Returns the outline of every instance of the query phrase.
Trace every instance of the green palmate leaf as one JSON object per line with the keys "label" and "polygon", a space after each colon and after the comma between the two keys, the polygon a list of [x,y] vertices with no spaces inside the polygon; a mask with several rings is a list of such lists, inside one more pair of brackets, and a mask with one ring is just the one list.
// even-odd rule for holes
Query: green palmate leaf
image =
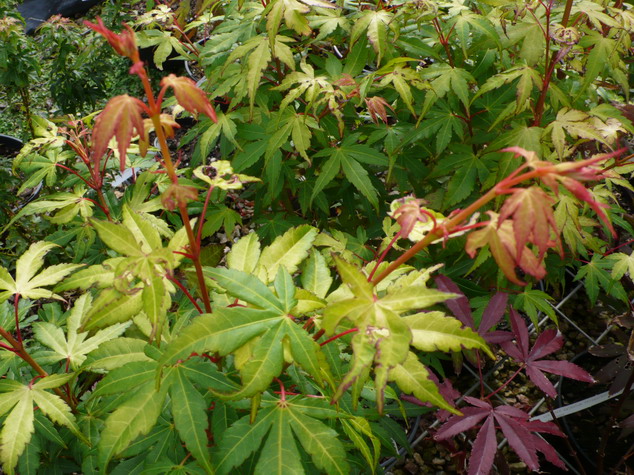
{"label": "green palmate leaf", "polygon": [[167,385],[162,385],[160,390],[157,390],[152,381],[141,386],[135,391],[133,396],[124,402],[106,419],[105,426],[98,445],[99,453],[99,464],[105,469],[112,458],[121,452],[137,437],[142,434],[147,434],[155,424],[161,412],[165,398]]}
{"label": "green palmate leaf", "polygon": [[394,15],[384,10],[373,11],[375,10],[366,10],[355,22],[351,32],[351,43],[354,44],[365,30],[369,40],[378,56],[376,64],[380,64],[381,60],[384,55],[387,42],[387,33],[388,27],[393,28],[391,22]]}
{"label": "green palmate leaf", "polygon": [[144,340],[133,338],[116,338],[102,344],[88,355],[86,360],[83,365],[85,369],[94,370],[111,371],[124,365],[131,362],[142,361],[151,361],[149,357],[144,353],[144,349],[147,344]]}
{"label": "green palmate leaf", "polygon": [[39,322],[34,324],[33,328],[36,339],[53,350],[57,355],[58,359],[66,359],[74,370],[85,361],[87,354],[95,350],[102,344],[117,337],[123,333],[130,323],[119,323],[99,331],[93,336],[88,339],[88,332],[78,333],[82,318],[87,314],[91,307],[92,301],[90,294],[85,294],[76,301],[68,321],[68,331],[67,336],[63,333],[62,329],[49,322]]}
{"label": "green palmate leaf", "polygon": [[[81,270],[66,278],[53,289],[57,292],[61,292],[73,289],[81,289],[85,290],[96,284],[101,287],[112,285],[115,275],[112,269],[103,265],[94,265]],[[0,267],[0,273],[2,270]]]}
{"label": "green palmate leaf", "polygon": [[318,152],[315,157],[327,155],[331,157],[324,163],[321,169],[312,192],[310,201],[312,202],[316,196],[318,194],[337,176],[341,168],[342,153],[337,153],[338,149],[330,155],[330,151]]}
{"label": "green palmate leaf", "polygon": [[469,328],[463,328],[461,322],[455,318],[449,317],[441,312],[426,312],[404,317],[403,319],[412,331],[412,346],[422,351],[431,352],[435,351],[452,352],[458,352],[464,349],[481,349],[494,359],[494,356],[484,340],[475,332]]}
{"label": "green palmate leaf", "polygon": [[434,289],[430,289],[425,286],[417,285],[412,285],[389,290],[391,291],[381,300],[382,305],[389,307],[392,310],[399,313],[422,308],[426,308],[440,302],[453,298],[459,297],[458,295],[439,291]]}
{"label": "green palmate leaf", "polygon": [[232,295],[256,307],[273,312],[284,313],[284,306],[276,296],[255,276],[231,269],[215,268],[205,267],[203,271],[205,275],[214,279]]}
{"label": "green palmate leaf", "polygon": [[170,295],[166,291],[163,278],[153,274],[148,284],[142,291],[142,306],[145,314],[152,324],[153,331],[152,337],[156,336],[160,341],[161,331],[163,321],[166,315],[167,309],[171,303]]}
{"label": "green palmate leaf", "polygon": [[344,155],[341,160],[342,169],[346,177],[362,195],[366,197],[371,204],[378,210],[378,198],[376,189],[373,186],[369,178],[368,173],[357,161],[352,159],[349,157]]}
{"label": "green palmate leaf", "polygon": [[447,403],[440,394],[437,386],[429,377],[429,373],[423,364],[419,362],[415,354],[410,352],[405,362],[392,369],[389,374],[389,380],[396,382],[401,390],[416,397],[421,401],[428,402],[438,407],[449,411],[456,414],[460,414],[457,410]]}
{"label": "green palmate leaf", "polygon": [[139,361],[128,363],[111,371],[101,380],[92,394],[93,398],[100,396],[109,395],[125,392],[151,381],[155,379],[157,366],[155,361]]}
{"label": "green palmate leaf", "polygon": [[163,355],[159,361],[161,365],[170,364],[187,357],[193,352],[216,351],[222,356],[232,352],[280,321],[281,316],[277,313],[272,311],[247,308],[215,308],[213,314],[198,316],[183,332],[167,346]]}
{"label": "green palmate leaf", "polygon": [[210,452],[207,446],[208,442],[206,431],[208,427],[207,406],[205,400],[181,371],[177,371],[173,382],[170,386],[170,394],[172,401],[172,412],[176,429],[188,449],[207,473],[213,473]]}
{"label": "green palmate leaf", "polygon": [[584,279],[584,285],[593,306],[595,304],[601,288],[609,294],[623,301],[627,301],[627,295],[623,288],[622,284],[618,281],[611,277],[608,271],[612,269],[612,262],[598,254],[594,254],[591,261],[581,266],[575,277],[575,281],[577,280]]}
{"label": "green palmate leaf", "polygon": [[253,396],[267,388],[273,379],[281,373],[284,362],[284,350],[286,340],[290,356],[317,381],[321,382],[322,374],[326,367],[319,353],[319,347],[309,334],[289,317],[278,302],[280,308],[276,310],[260,310],[242,307],[216,308],[213,314],[200,316],[174,340],[169,344],[160,360],[160,364],[168,364],[188,356],[192,353],[215,352],[222,356],[238,350],[249,342],[247,361],[239,368],[243,385],[238,392],[212,391],[223,397],[238,399]]}
{"label": "green palmate leaf", "polygon": [[620,279],[627,274],[630,278],[634,280],[634,253],[629,255],[622,253],[613,253],[608,256],[607,259],[613,262],[612,277],[616,280]]}
{"label": "green palmate leaf", "polygon": [[290,229],[283,235],[275,239],[273,243],[262,251],[258,265],[265,269],[268,282],[271,282],[276,276],[280,266],[284,266],[290,275],[296,272],[301,262],[306,258],[311,247],[318,233],[314,227],[307,225],[303,225],[298,227]]}
{"label": "green palmate leaf", "polygon": [[589,115],[581,111],[563,108],[558,113],[555,121],[550,124],[545,130],[546,133],[551,131],[553,143],[557,152],[560,157],[564,157],[565,139],[565,135],[564,130],[574,137],[585,138],[604,142],[604,139],[590,119]]}
{"label": "green palmate leaf", "polygon": [[557,315],[554,308],[549,302],[553,300],[551,296],[544,292],[539,290],[532,289],[529,287],[516,296],[513,306],[517,309],[525,312],[534,324],[537,327],[539,318],[538,312],[542,312],[557,324],[558,322]]}
{"label": "green palmate leaf", "polygon": [[116,224],[106,221],[92,220],[91,222],[95,228],[101,240],[110,248],[122,255],[131,257],[136,256],[142,256],[143,252],[140,243],[130,229],[122,224]]}
{"label": "green palmate leaf", "polygon": [[284,266],[280,266],[274,283],[274,287],[279,300],[283,305],[283,311],[288,314],[297,303],[295,298],[296,290],[297,290],[290,275]]}
{"label": "green palmate leaf", "polygon": [[227,264],[229,268],[249,274],[254,271],[260,256],[260,243],[256,233],[251,233],[242,237],[238,242],[233,245],[231,250],[227,255]]}
{"label": "green palmate leaf", "polygon": [[617,49],[617,43],[613,37],[603,35],[599,32],[593,31],[589,31],[581,41],[581,45],[586,48],[592,45],[592,49],[587,57],[583,83],[577,93],[576,98],[580,97],[585,91],[594,81],[609,63],[607,60],[614,57],[618,58],[618,55],[613,54]]}
{"label": "green palmate leaf", "polygon": [[259,449],[265,441],[253,473],[273,473],[277,474],[296,473],[300,474],[305,473],[297,446],[298,442],[319,469],[328,474],[348,474],[350,469],[346,461],[345,452],[336,432],[317,419],[325,416],[319,408],[312,408],[301,405],[304,400],[300,397],[294,397],[284,401],[279,401],[260,410],[252,425],[249,421],[249,416],[242,418],[226,430],[214,453],[218,474],[224,474],[241,465],[250,455]]}
{"label": "green palmate leaf", "polygon": [[301,276],[301,282],[304,289],[309,291],[321,298],[325,298],[332,284],[333,280],[325,259],[316,249],[312,249],[309,257],[303,264]]}
{"label": "green palmate leaf", "polygon": [[484,343],[482,339],[471,331],[463,332],[458,321],[451,319],[428,321],[428,326],[421,322],[419,330],[429,329],[431,341],[429,345],[420,332],[415,343],[412,336],[417,327],[410,327],[410,324],[419,323],[417,316],[402,318],[400,314],[412,310],[426,307],[445,300],[454,296],[420,285],[411,285],[419,279],[424,283],[428,276],[416,271],[407,286],[404,276],[398,285],[390,286],[385,297],[379,298],[375,295],[372,285],[359,269],[337,257],[335,261],[343,282],[349,287],[354,297],[332,302],[324,309],[322,326],[327,333],[333,333],[341,320],[346,318],[353,322],[359,332],[352,338],[353,360],[348,373],[342,381],[334,396],[335,401],[339,398],[352,386],[357,390],[362,387],[369,374],[370,369],[374,368],[377,407],[380,412],[383,407],[384,391],[392,369],[403,364],[407,358],[410,342],[414,345],[426,345],[427,350],[444,345],[458,350],[463,346],[480,348]]}
{"label": "green palmate leaf", "polygon": [[161,237],[154,223],[150,221],[141,215],[132,211],[130,207],[126,204],[123,208],[123,225],[131,232],[135,239],[140,245],[143,252],[147,254],[153,250],[162,247]]}
{"label": "green palmate leaf", "polygon": [[5,473],[12,475],[17,464],[19,456],[21,455],[31,438],[34,431],[33,416],[33,406],[31,394],[25,390],[19,401],[7,417],[0,435],[0,455]]}
{"label": "green palmate leaf", "polygon": [[[362,453],[364,458],[374,474],[379,461],[381,445],[378,437],[372,431],[370,424],[367,419],[360,417],[353,417],[349,419],[342,419],[341,421],[344,431],[358,450]],[[372,450],[369,446],[363,436],[368,437],[372,444]]]}
{"label": "green palmate leaf", "polygon": [[61,398],[44,390],[59,387],[74,376],[70,374],[52,375],[39,380],[32,385],[24,385],[16,381],[7,381],[4,387],[0,387],[0,412],[5,413],[10,411],[5,420],[0,435],[0,459],[5,473],[13,474],[19,458],[31,440],[35,428],[34,423],[34,403],[38,407],[42,414],[54,422],[68,428],[77,436],[86,441],[85,437],[81,434],[70,408]]}
{"label": "green palmate leaf", "polygon": [[6,268],[0,267],[0,291],[0,303],[17,294],[24,298],[33,299],[48,298],[63,299],[49,290],[42,289],[42,287],[55,285],[74,270],[84,266],[80,264],[61,264],[48,267],[38,274],[37,273],[44,263],[44,256],[57,245],[41,241],[31,245],[27,251],[17,260],[15,281]]}
{"label": "green palmate leaf", "polygon": [[355,296],[365,301],[374,301],[374,295],[373,285],[369,282],[367,277],[355,266],[336,256],[335,261],[336,265],[343,282],[347,285]]}
{"label": "green palmate leaf", "polygon": [[103,290],[94,302],[92,307],[86,316],[82,328],[86,330],[101,328],[129,320],[143,309],[143,292],[139,291],[129,294],[120,292],[112,288]]}

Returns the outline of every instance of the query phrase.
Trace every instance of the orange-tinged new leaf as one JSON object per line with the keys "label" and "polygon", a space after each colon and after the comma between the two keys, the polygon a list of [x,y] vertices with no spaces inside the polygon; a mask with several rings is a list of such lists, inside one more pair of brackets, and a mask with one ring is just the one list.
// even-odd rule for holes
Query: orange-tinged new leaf
{"label": "orange-tinged new leaf", "polygon": [[469,234],[465,248],[466,252],[473,258],[478,250],[488,244],[492,254],[498,265],[508,279],[517,285],[526,285],[517,277],[514,267],[518,266],[527,273],[539,279],[545,277],[546,273],[541,260],[536,257],[531,250],[524,246],[518,255],[512,220],[505,220],[498,225],[499,218],[496,213],[489,211],[491,218],[490,222],[482,228]]}
{"label": "orange-tinged new leaf", "polygon": [[97,25],[88,21],[84,21],[84,24],[93,30],[103,35],[118,54],[129,58],[135,62],[138,60],[138,51],[136,46],[135,35],[134,31],[126,24],[124,23],[124,29],[119,35],[106,28],[101,18],[97,17]]}
{"label": "orange-tinged new leaf", "polygon": [[203,113],[216,123],[217,119],[215,112],[204,91],[199,88],[194,81],[188,78],[175,76],[173,73],[161,80],[161,87],[172,87],[178,103],[185,109],[191,113]]}
{"label": "orange-tinged new leaf", "polygon": [[142,114],[146,106],[138,99],[125,94],[111,99],[96,120],[93,132],[93,160],[96,169],[99,169],[99,161],[106,151],[111,138],[116,137],[120,160],[120,167],[122,172],[125,167],[126,152],[133,136],[138,135],[144,138],[144,122]]}
{"label": "orange-tinged new leaf", "polygon": [[535,244],[539,250],[540,259],[546,251],[556,243],[551,240],[551,230],[556,240],[559,234],[552,208],[554,201],[545,191],[536,186],[528,188],[513,189],[511,195],[505,202],[500,213],[499,222],[502,223],[511,216],[513,217],[513,230],[515,235],[517,256],[521,257],[524,248],[529,241]]}

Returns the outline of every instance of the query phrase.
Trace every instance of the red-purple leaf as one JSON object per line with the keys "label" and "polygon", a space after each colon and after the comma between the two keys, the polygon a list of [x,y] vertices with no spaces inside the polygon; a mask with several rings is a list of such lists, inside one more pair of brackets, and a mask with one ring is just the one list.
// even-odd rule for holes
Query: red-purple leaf
{"label": "red-purple leaf", "polygon": [[498,422],[503,433],[508,440],[509,444],[527,466],[534,471],[539,469],[539,463],[536,452],[536,448],[532,442],[533,437],[529,431],[510,417],[506,416],[496,409],[494,412],[496,421]]}
{"label": "red-purple leaf", "polygon": [[634,429],[634,414],[632,414],[622,421],[621,420],[620,426],[625,429]]}
{"label": "red-purple leaf", "polygon": [[508,300],[508,295],[502,292],[496,292],[491,299],[484,311],[482,319],[480,323],[478,332],[481,336],[485,336],[488,331],[496,325],[504,314]]}
{"label": "red-purple leaf", "polygon": [[557,330],[551,329],[547,329],[540,334],[534,344],[534,345],[529,354],[529,360],[536,360],[555,352],[559,350],[564,346],[563,337]]}
{"label": "red-purple leaf", "polygon": [[473,444],[472,451],[469,461],[469,475],[481,475],[488,474],[492,467],[497,447],[497,442],[495,432],[495,426],[492,417],[488,417],[482,426]]}
{"label": "red-purple leaf", "polygon": [[502,405],[504,406],[499,406],[495,408],[495,412],[499,414],[521,420],[522,421],[528,421],[530,416],[525,412],[515,407],[507,405]]}
{"label": "red-purple leaf", "polygon": [[461,416],[454,416],[448,420],[434,436],[434,439],[438,440],[442,440],[450,438],[458,434],[466,431],[476,426],[479,422],[490,414],[490,409],[485,409],[473,407],[468,407],[460,411],[464,414]]}
{"label": "red-purple leaf", "polygon": [[[560,459],[555,450],[551,445],[539,436],[533,435],[533,443],[537,450],[544,454],[545,458],[552,464],[565,471],[568,471],[567,467],[564,462]],[[564,436],[563,434],[560,436]]]}
{"label": "red-purple leaf", "polygon": [[531,381],[550,397],[556,397],[556,391],[553,385],[543,373],[542,371],[560,375],[590,383],[594,382],[591,375],[577,365],[566,361],[546,360],[539,359],[560,349],[563,345],[563,337],[556,330],[550,329],[544,331],[537,339],[532,348],[528,352],[529,338],[527,327],[523,319],[515,309],[511,308],[510,314],[512,327],[517,343],[507,342],[502,342],[501,346],[508,355],[525,365],[525,370]]}
{"label": "red-purple leaf", "polygon": [[513,338],[512,333],[505,331],[494,331],[492,332],[488,332],[482,335],[486,342],[490,344],[501,344],[506,342],[510,342]]}
{"label": "red-purple leaf", "polygon": [[557,397],[557,391],[553,385],[544,374],[540,370],[533,366],[526,366],[526,373],[532,382],[547,395],[553,398]]}
{"label": "red-purple leaf", "polygon": [[465,396],[464,399],[465,401],[474,406],[487,409],[492,409],[492,407],[489,401],[471,397],[469,396]]}
{"label": "red-purple leaf", "polygon": [[549,421],[545,422],[538,420],[528,421],[523,424],[532,432],[548,433],[549,434],[561,437],[566,437],[565,435],[554,422]]}
{"label": "red-purple leaf", "polygon": [[578,380],[583,382],[592,383],[595,381],[589,373],[577,365],[567,361],[545,360],[541,360],[532,362],[532,366],[541,370],[551,373],[564,376],[569,378]]}
{"label": "red-purple leaf", "polygon": [[456,318],[461,321],[464,325],[470,328],[475,329],[473,318],[468,299],[466,297],[456,284],[449,278],[442,275],[435,276],[435,281],[438,289],[444,292],[460,294],[463,296],[456,298],[447,300],[444,302]]}
{"label": "red-purple leaf", "polygon": [[489,401],[465,397],[466,402],[477,407],[468,407],[462,410],[463,416],[453,416],[440,429],[434,437],[437,440],[443,440],[477,426],[480,421],[486,417],[477,435],[469,462],[469,474],[480,474],[485,475],[490,471],[497,449],[497,439],[495,435],[495,421],[499,426],[511,447],[527,465],[533,471],[539,469],[539,462],[537,452],[543,453],[547,459],[557,466],[561,466],[561,462],[557,457],[554,449],[539,437],[537,433],[544,432],[559,436],[564,436],[553,422],[530,421],[527,413],[515,407],[506,405],[493,408]]}
{"label": "red-purple leaf", "polygon": [[510,319],[512,327],[513,333],[517,341],[517,345],[520,351],[524,358],[528,358],[529,340],[529,336],[527,327],[524,320],[514,308],[510,308]]}

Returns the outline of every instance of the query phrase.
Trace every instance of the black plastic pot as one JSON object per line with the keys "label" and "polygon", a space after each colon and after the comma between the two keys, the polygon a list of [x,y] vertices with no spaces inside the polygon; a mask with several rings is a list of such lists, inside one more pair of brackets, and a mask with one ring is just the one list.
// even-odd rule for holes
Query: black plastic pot
{"label": "black plastic pot", "polygon": [[92,7],[104,1],[102,0],[25,0],[16,8],[26,21],[26,30],[27,34],[31,34],[44,22],[54,15],[59,14],[65,17],[71,17],[85,12]]}
{"label": "black plastic pot", "polygon": [[17,155],[23,146],[23,142],[19,139],[15,137],[11,136],[5,135],[0,134],[0,157],[4,157],[13,158]]}

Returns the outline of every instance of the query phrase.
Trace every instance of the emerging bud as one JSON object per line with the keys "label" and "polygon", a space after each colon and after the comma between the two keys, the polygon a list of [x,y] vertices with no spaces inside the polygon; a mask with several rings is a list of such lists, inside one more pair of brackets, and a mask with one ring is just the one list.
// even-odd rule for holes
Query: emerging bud
{"label": "emerging bud", "polygon": [[436,218],[444,219],[443,215],[427,209],[421,206],[424,202],[424,200],[411,197],[408,197],[392,202],[391,207],[392,210],[391,217],[396,220],[401,227],[400,233],[402,238],[408,238],[413,241],[418,241],[422,239],[426,233],[433,229],[437,225]]}
{"label": "emerging bud", "polygon": [[175,184],[171,184],[161,196],[161,201],[164,207],[172,212],[177,206],[184,205],[189,201],[197,200],[198,192],[195,187]]}

